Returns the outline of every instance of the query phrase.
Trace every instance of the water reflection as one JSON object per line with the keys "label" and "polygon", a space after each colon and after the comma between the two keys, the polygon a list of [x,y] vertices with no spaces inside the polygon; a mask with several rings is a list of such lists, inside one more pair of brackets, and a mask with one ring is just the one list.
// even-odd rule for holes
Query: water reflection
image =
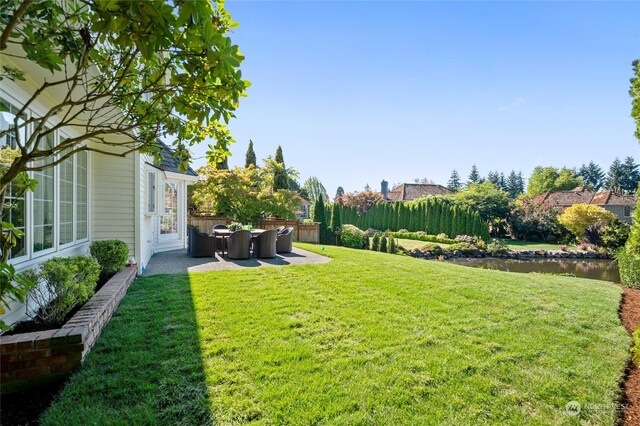
{"label": "water reflection", "polygon": [[578,277],[608,281],[620,282],[619,272],[617,263],[609,260],[595,259],[533,259],[527,260],[484,258],[464,258],[448,260],[453,263],[466,266],[520,273],[529,273],[533,272],[559,274],[572,274]]}

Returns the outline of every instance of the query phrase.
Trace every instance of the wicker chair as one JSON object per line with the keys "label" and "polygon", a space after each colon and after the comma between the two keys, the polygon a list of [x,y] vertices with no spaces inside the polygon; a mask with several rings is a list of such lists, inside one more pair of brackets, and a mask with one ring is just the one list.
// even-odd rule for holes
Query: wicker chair
{"label": "wicker chair", "polygon": [[254,255],[259,258],[271,258],[276,257],[277,254],[276,247],[278,235],[277,234],[277,230],[273,229],[262,232],[261,234],[254,238]]}
{"label": "wicker chair", "polygon": [[276,230],[278,235],[280,235],[285,229],[285,227],[283,226],[279,226],[274,229]]}
{"label": "wicker chair", "polygon": [[200,233],[194,230],[190,229],[189,238],[189,248],[188,252],[191,257],[198,257],[215,256],[215,238],[210,236],[205,233]]}
{"label": "wicker chair", "polygon": [[276,253],[289,253],[292,251],[293,227],[288,227],[278,234],[276,245]]}
{"label": "wicker chair", "polygon": [[[216,236],[216,246],[218,249],[218,251],[224,251],[226,248],[225,243],[226,245],[226,238],[222,236]],[[227,229],[229,228],[225,225],[221,224],[217,224],[212,227],[212,232],[213,234],[215,230]]]}
{"label": "wicker chair", "polygon": [[230,259],[250,259],[251,237],[251,232],[247,230],[239,230],[232,233],[227,239],[227,257]]}

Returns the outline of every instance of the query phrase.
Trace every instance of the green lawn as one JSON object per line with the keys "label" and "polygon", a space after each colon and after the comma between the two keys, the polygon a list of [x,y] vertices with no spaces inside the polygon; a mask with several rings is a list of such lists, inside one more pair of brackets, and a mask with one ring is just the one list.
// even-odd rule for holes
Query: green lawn
{"label": "green lawn", "polygon": [[[527,241],[517,240],[503,240],[506,242],[510,249],[515,250],[552,250],[556,251],[560,250],[561,245]],[[568,250],[572,251],[576,250],[576,246],[568,246]]]}
{"label": "green lawn", "polygon": [[[511,274],[410,258],[327,246],[323,253],[335,258],[327,264],[158,276],[137,279],[84,365],[72,378],[55,404],[45,414],[42,424],[223,424],[253,422],[257,424],[411,424],[432,425],[615,424],[619,382],[628,357],[629,338],[619,321],[617,312],[621,289],[605,282],[531,274]],[[580,415],[572,418],[564,412],[567,402],[576,400],[584,407]],[[304,249],[319,251],[319,246],[300,245]]]}

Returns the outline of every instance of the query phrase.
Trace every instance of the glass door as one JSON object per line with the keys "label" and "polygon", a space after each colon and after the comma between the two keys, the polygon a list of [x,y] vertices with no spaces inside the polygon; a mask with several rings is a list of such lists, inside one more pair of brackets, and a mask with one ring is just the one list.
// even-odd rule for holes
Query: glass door
{"label": "glass door", "polygon": [[164,209],[160,218],[160,241],[179,240],[179,184],[176,182],[167,181],[164,185],[163,199],[164,201]]}

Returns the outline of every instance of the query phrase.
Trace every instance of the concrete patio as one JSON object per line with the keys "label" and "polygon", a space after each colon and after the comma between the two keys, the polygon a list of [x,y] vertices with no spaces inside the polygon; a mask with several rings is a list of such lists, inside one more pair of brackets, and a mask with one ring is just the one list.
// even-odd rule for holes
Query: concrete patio
{"label": "concrete patio", "polygon": [[329,262],[330,258],[294,247],[292,253],[280,253],[276,258],[268,259],[262,259],[252,258],[244,260],[236,260],[223,258],[218,254],[214,257],[206,257],[194,258],[190,257],[184,249],[158,253],[154,254],[145,268],[144,275],[170,274],[207,271],[239,269],[264,266],[280,266],[314,264],[319,264]]}

